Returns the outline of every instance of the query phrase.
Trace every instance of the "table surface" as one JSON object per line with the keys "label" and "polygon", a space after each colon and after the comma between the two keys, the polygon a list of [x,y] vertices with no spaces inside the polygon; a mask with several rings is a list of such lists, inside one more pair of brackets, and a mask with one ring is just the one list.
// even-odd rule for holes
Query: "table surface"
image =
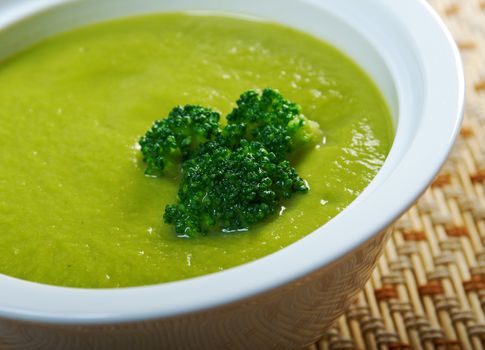
{"label": "table surface", "polygon": [[321,339],[308,349],[485,349],[485,0],[428,0],[443,19],[454,36],[462,55],[466,79],[467,97],[464,122],[457,142],[447,162],[437,178],[415,205],[397,223],[391,239],[371,278],[352,306]]}

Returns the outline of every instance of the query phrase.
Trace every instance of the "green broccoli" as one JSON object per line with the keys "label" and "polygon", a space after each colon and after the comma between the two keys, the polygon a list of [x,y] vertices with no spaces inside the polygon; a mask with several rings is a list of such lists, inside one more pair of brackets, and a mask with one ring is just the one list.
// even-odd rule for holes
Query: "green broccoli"
{"label": "green broccoli", "polygon": [[237,107],[227,116],[228,126],[224,129],[223,134],[228,140],[229,143],[238,143],[234,140],[242,139],[255,140],[261,142],[269,151],[274,152],[278,159],[285,159],[287,155],[308,145],[313,144],[321,133],[318,123],[309,120],[301,114],[301,107],[293,102],[287,100],[277,91],[268,88],[263,90],[261,95],[254,90],[250,90],[242,94],[237,102]]}
{"label": "green broccoli", "polygon": [[313,143],[321,133],[317,123],[310,121],[301,114],[299,106],[285,99],[276,90],[264,89],[261,95],[251,90],[242,94],[235,109],[227,116],[227,124],[223,129],[219,125],[219,115],[209,109],[197,106],[176,107],[166,119],[156,122],[150,131],[139,141],[147,167],[146,174],[155,174],[177,159],[182,161],[182,175],[177,204],[166,205],[164,216],[165,223],[174,224],[177,235],[184,237],[192,237],[206,234],[211,231],[220,230],[224,232],[245,231],[252,225],[275,213],[280,207],[282,202],[297,192],[306,193],[309,188],[286,158],[291,154]]}
{"label": "green broccoli", "polygon": [[200,233],[205,233],[215,226],[225,232],[247,230],[249,226],[274,213],[280,206],[280,200],[290,198],[294,192],[304,192],[309,191],[307,185],[297,174],[295,170],[287,160],[280,161],[259,142],[255,141],[249,141],[242,139],[239,146],[233,150],[216,141],[211,141],[200,146],[198,151],[182,165],[182,175],[181,185],[178,193],[179,203],[167,206],[164,215],[164,219],[167,223],[174,224],[177,234],[183,236],[194,236]]}
{"label": "green broccoli", "polygon": [[145,172],[148,175],[155,175],[171,164],[187,157],[201,144],[217,136],[220,132],[220,127],[219,123],[220,115],[216,112],[204,107],[193,105],[187,105],[185,106],[178,106],[172,109],[167,118],[156,121],[151,128],[139,141],[143,158],[147,165]]}

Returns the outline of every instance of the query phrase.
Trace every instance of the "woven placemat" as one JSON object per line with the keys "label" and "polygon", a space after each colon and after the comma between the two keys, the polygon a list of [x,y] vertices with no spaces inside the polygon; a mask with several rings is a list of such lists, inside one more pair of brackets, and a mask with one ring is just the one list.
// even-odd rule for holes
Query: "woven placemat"
{"label": "woven placemat", "polygon": [[311,346],[311,350],[328,349],[485,349],[485,6],[485,0],[429,0],[430,4],[437,10],[453,34],[462,54],[466,78],[467,98],[464,121],[459,138],[447,162],[439,175],[418,202],[396,223],[394,232],[381,259],[371,278],[352,306],[323,337],[319,342]]}

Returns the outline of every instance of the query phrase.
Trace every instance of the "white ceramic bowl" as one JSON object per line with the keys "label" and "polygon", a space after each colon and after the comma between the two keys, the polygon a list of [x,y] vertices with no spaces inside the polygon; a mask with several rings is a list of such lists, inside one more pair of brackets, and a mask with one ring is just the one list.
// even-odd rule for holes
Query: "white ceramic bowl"
{"label": "white ceramic bowl", "polygon": [[122,348],[132,349],[153,348],[225,348],[238,349],[297,348],[313,342],[346,308],[354,295],[364,285],[386,241],[386,228],[417,199],[443,164],[457,134],[461,119],[464,95],[464,83],[459,55],[452,39],[441,21],[424,1],[414,0],[263,0],[150,0],[20,1],[0,0],[0,59],[46,36],[85,24],[116,17],[159,11],[212,11],[261,17],[294,27],[322,38],[351,56],[374,78],[388,102],[396,122],[396,135],[392,151],[377,177],[358,199],[333,220],[291,246],[259,260],[223,272],[183,281],[143,287],[103,290],[62,288],[27,282],[0,274],[0,345],[47,349]]}

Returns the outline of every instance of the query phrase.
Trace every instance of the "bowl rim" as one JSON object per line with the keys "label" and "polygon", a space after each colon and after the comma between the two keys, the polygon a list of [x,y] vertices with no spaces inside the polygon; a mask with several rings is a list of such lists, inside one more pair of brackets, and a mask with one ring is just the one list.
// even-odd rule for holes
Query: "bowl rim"
{"label": "bowl rim", "polygon": [[[454,40],[445,25],[429,4],[422,0],[397,0],[393,3],[382,0],[369,0],[366,6],[377,6],[395,14],[405,13],[422,21],[412,23],[403,19],[400,23],[410,36],[419,51],[423,72],[426,77],[426,97],[423,109],[423,120],[418,127],[409,148],[394,171],[376,188],[363,199],[355,202],[345,210],[347,216],[340,214],[329,222],[304,238],[277,252],[243,265],[225,271],[185,280],[155,285],[114,289],[87,289],[52,286],[0,275],[0,289],[2,293],[0,300],[0,317],[47,323],[88,324],[120,323],[169,317],[205,310],[251,297],[287,284],[333,263],[350,254],[387,227],[423,193],[445,161],[458,134],[463,115],[464,101],[464,78],[460,55]],[[442,115],[446,125],[435,127],[433,120],[435,115]],[[329,240],[327,232],[343,232],[341,239]],[[319,6],[328,0],[302,0],[299,2]],[[33,14],[63,1],[54,0],[43,7],[35,8]],[[359,235],[349,236],[348,231],[355,231],[357,226]],[[320,249],[327,245],[332,248],[323,254]],[[400,201],[391,201],[395,193],[399,194]],[[285,267],[276,271],[271,268],[280,264]],[[436,58],[439,53],[443,62],[436,63]],[[349,212],[353,212],[352,220],[348,220]],[[429,132],[433,130],[433,138],[429,138]],[[157,300],[161,297],[167,296],[166,300]],[[193,290],[203,291],[194,295]],[[431,37],[434,45],[428,45]],[[141,301],[126,306],[135,300]],[[147,301],[154,302],[148,306]]]}

